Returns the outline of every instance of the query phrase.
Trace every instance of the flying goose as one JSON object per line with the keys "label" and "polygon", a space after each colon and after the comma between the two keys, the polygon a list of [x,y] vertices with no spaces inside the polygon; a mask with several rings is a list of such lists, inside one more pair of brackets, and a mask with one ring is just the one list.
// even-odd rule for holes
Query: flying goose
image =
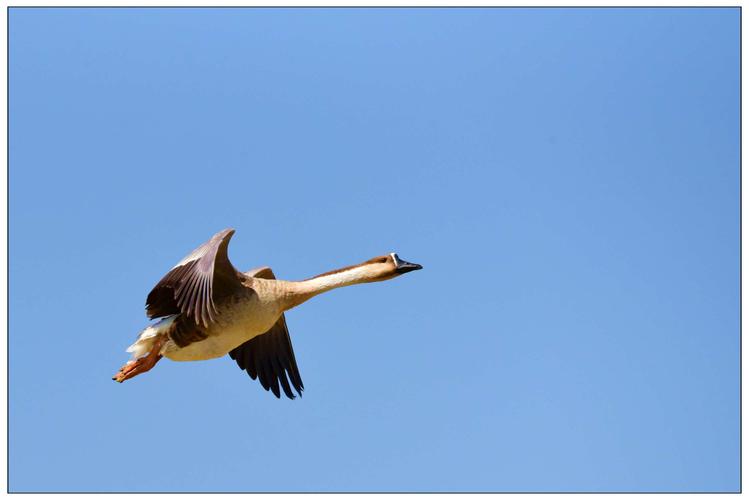
{"label": "flying goose", "polygon": [[295,398],[292,386],[300,396],[304,387],[299,373],[285,319],[284,312],[303,303],[316,295],[342,286],[388,280],[423,267],[404,261],[394,253],[373,258],[359,264],[334,270],[303,281],[278,281],[270,267],[260,267],[245,273],[238,272],[229,261],[227,249],[235,229],[224,229],[183,259],[164,276],[147,296],[146,311],[150,319],[160,318],[158,322],[144,329],[127,351],[133,356],[112,379],[120,383],[149,370],[164,356],[175,361],[199,361],[228,355],[254,379],[258,379],[265,390],[270,390],[280,399],[280,388],[290,400]]}

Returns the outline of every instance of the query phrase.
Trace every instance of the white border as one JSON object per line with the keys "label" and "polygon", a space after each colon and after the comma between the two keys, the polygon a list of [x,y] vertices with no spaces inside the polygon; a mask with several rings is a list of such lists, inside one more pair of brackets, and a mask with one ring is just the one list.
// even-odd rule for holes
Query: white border
{"label": "white border", "polygon": [[[5,3],[6,7],[58,7],[67,6],[136,7],[155,6],[164,7],[195,6],[306,7],[331,6],[350,7],[493,7],[602,7],[606,6],[631,7],[743,7],[744,2],[721,2],[713,3],[708,0],[698,1],[693,0],[649,2],[625,0],[606,2],[585,0],[570,2],[556,0],[499,2],[487,0],[471,0],[463,4],[454,1],[440,0],[409,0],[405,1],[373,0],[354,2],[323,0],[298,0],[291,2],[220,0],[216,2],[188,0],[158,0],[150,2],[146,0],[135,0],[112,2],[71,0],[64,2],[40,2],[19,0]],[[0,319],[3,325],[7,325],[7,286],[8,282],[7,253],[7,197],[0,205],[2,209],[1,251],[4,265],[0,266],[0,277],[5,285],[0,293]],[[2,39],[2,87],[7,97],[7,9],[3,8],[1,16],[3,34]],[[5,161],[5,175],[0,175],[0,192],[7,193],[7,99],[2,98],[2,108],[6,119],[2,123],[2,142]],[[332,496],[336,499],[362,498],[367,499],[388,499],[414,497],[406,494],[337,494]],[[86,494],[84,498],[108,498],[119,499],[133,497],[147,499],[163,498],[164,494]],[[616,500],[643,499],[660,496],[656,494],[588,494],[583,498],[595,498],[601,496],[615,496]],[[306,494],[262,494],[252,494],[253,498],[280,500],[303,498]],[[3,378],[7,378],[7,342],[0,342],[0,372]],[[1,412],[2,427],[7,430],[7,383],[0,383],[0,395],[6,411]],[[7,455],[3,452],[0,456],[0,469],[3,479],[2,497],[7,495]],[[501,494],[501,498],[535,499],[546,495],[540,494]],[[482,499],[500,496],[497,494],[471,494],[470,499]],[[744,205],[742,195],[742,221],[749,220],[748,207]],[[50,496],[45,494],[24,494],[23,499],[34,499]],[[220,498],[231,498],[246,497],[246,494],[221,494]],[[73,498],[81,496],[76,494],[55,494],[55,498]],[[742,176],[742,192],[749,192],[746,178]],[[4,430],[0,434],[7,452],[7,436]],[[746,47],[742,36],[742,65]],[[746,371],[743,371],[742,386],[746,388]],[[717,496],[700,494],[699,499]],[[191,498],[210,494],[189,494]],[[555,494],[559,497],[567,497],[575,494]],[[747,249],[742,246],[742,262]],[[742,315],[742,331],[746,320],[746,316]],[[747,283],[745,277],[742,269],[742,283]],[[188,494],[170,494],[182,497]],[[744,294],[742,286],[742,312]],[[742,343],[742,357],[745,349]],[[743,127],[741,140],[743,145]]]}

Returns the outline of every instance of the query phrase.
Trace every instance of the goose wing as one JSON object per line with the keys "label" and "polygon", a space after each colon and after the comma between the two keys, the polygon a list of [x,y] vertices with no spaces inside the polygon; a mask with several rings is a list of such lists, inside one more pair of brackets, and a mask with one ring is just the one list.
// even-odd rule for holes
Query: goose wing
{"label": "goose wing", "polygon": [[216,312],[215,302],[218,298],[227,296],[241,287],[241,275],[233,266],[228,258],[228,245],[235,229],[224,229],[200,246],[183,259],[164,276],[148,295],[146,303],[147,315],[152,318],[181,313],[193,319],[196,324],[206,326],[215,320]]}
{"label": "goose wing", "polygon": [[[300,396],[304,388],[295,357],[284,314],[283,313],[273,327],[266,332],[253,338],[231,351],[228,355],[236,361],[241,370],[245,370],[253,380],[258,379],[265,390],[271,390],[276,397],[280,399],[280,387],[289,399],[295,398],[292,386]],[[261,267],[248,272],[249,276],[267,279],[276,279],[270,267]]]}

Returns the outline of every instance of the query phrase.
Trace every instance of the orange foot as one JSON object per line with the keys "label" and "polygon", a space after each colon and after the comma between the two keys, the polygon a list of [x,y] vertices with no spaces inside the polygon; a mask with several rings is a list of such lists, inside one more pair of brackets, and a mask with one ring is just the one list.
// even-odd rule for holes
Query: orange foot
{"label": "orange foot", "polygon": [[136,360],[132,360],[126,363],[112,379],[120,383],[137,375],[148,371],[155,366],[162,356],[159,352],[161,347],[166,339],[164,339],[157,342],[152,350],[146,355]]}

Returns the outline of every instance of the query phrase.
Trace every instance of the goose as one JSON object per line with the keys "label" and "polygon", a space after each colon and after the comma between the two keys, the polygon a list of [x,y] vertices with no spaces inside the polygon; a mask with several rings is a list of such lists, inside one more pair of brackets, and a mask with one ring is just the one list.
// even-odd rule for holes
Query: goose
{"label": "goose", "polygon": [[375,257],[356,265],[336,269],[302,281],[277,280],[270,267],[260,267],[245,273],[236,270],[228,258],[228,244],[236,230],[229,228],[219,232],[180,261],[160,280],[147,296],[146,305],[147,317],[159,320],[141,331],[136,340],[127,350],[132,357],[112,379],[120,383],[153,368],[162,357],[175,361],[198,361],[221,357],[227,354],[254,380],[258,379],[263,388],[280,398],[281,389],[290,400],[295,398],[292,386],[300,397],[304,387],[295,358],[284,313],[317,295],[340,287],[388,280],[423,267],[403,260],[395,253]]}

